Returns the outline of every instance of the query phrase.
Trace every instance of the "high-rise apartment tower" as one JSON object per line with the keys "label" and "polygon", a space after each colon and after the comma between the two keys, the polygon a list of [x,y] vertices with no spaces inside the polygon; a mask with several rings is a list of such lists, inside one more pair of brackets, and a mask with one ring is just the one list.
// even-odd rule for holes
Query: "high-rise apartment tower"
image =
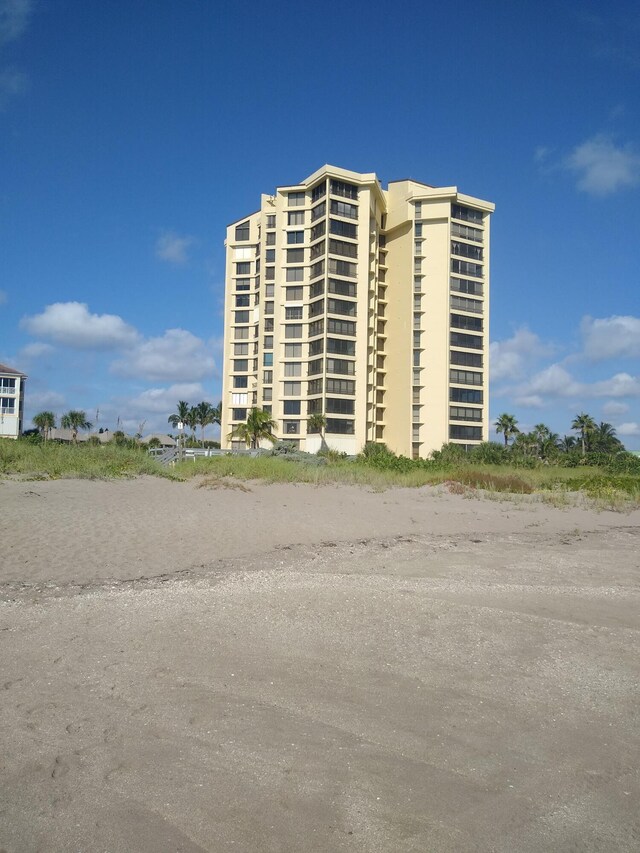
{"label": "high-rise apartment tower", "polygon": [[[229,225],[227,232],[226,288],[222,414],[222,447],[235,446],[229,435],[254,406],[269,411],[277,426],[273,434],[311,452],[319,449],[323,436],[330,447],[355,455],[368,442],[383,442],[395,453],[424,458],[447,441],[472,446],[488,438],[489,222],[495,205],[460,193],[456,187],[434,187],[412,180],[393,181],[384,190],[374,173],[361,174],[326,165],[298,185],[278,187],[273,195],[262,195],[259,210]],[[326,417],[324,436],[310,428],[308,418],[316,412]]]}

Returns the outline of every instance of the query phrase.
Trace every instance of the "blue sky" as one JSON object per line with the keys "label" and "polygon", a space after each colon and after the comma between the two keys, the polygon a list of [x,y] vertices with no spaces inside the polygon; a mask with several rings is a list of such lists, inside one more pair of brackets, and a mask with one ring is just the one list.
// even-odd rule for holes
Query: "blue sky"
{"label": "blue sky", "polygon": [[26,411],[82,409],[101,427],[162,430],[178,399],[219,401],[225,225],[258,207],[259,193],[301,180],[326,162],[358,171],[375,171],[383,182],[407,177],[447,186],[496,202],[492,233],[492,420],[505,410],[515,415],[524,430],[541,421],[563,435],[579,411],[613,423],[628,449],[640,449],[640,311],[638,250],[640,227],[640,11],[636,2],[459,2],[454,5],[401,1],[385,6],[362,2],[230,4],[203,0],[0,0],[0,360],[29,374]]}

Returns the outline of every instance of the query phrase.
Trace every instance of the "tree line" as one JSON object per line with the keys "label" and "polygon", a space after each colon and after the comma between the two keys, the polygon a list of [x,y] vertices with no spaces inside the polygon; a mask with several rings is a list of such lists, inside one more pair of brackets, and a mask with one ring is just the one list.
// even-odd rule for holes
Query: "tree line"
{"label": "tree line", "polygon": [[182,423],[186,427],[192,431],[192,436],[194,443],[196,440],[196,429],[201,426],[201,441],[204,446],[205,438],[205,429],[208,425],[221,423],[221,412],[222,404],[220,401],[216,407],[205,400],[194,406],[190,405],[187,401],[180,400],[177,405],[176,412],[168,417],[168,422],[175,430]]}
{"label": "tree line", "polygon": [[520,454],[525,457],[538,458],[549,461],[556,460],[563,455],[574,455],[577,451],[582,458],[590,454],[599,454],[610,455],[625,451],[624,445],[616,435],[616,430],[610,423],[604,422],[597,423],[590,415],[583,412],[576,415],[571,424],[571,428],[577,435],[560,435],[551,431],[544,423],[536,424],[529,433],[520,430],[516,419],[512,414],[502,413],[495,422],[496,431],[503,435],[505,448],[510,448],[512,453]]}

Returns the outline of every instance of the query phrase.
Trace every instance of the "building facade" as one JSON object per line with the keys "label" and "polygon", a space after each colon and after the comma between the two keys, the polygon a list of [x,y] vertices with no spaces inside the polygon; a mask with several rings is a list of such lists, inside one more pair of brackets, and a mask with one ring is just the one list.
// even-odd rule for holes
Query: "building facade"
{"label": "building facade", "polygon": [[[269,411],[276,424],[275,435],[311,452],[319,450],[323,437],[329,447],[352,454],[358,453],[366,442],[383,442],[396,453],[422,459],[447,441],[472,446],[488,438],[488,377],[490,217],[495,205],[460,193],[456,187],[436,188],[411,180],[394,181],[384,190],[374,173],[362,174],[326,165],[298,185],[278,187],[274,195],[262,195],[259,210],[231,224],[227,230],[223,395],[222,400],[222,447],[241,446],[228,436],[254,406]],[[324,435],[312,429],[307,419],[316,412],[326,419]]]}
{"label": "building facade", "polygon": [[0,364],[0,438],[4,437],[16,439],[23,431],[24,395],[26,375],[6,365]]}

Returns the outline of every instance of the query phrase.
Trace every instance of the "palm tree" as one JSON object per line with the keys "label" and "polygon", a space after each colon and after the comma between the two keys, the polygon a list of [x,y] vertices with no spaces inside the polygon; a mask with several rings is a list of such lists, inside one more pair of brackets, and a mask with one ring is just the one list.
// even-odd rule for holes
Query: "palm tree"
{"label": "palm tree", "polygon": [[203,447],[204,445],[204,432],[207,425],[215,423],[220,423],[220,416],[219,412],[220,406],[214,407],[210,402],[202,401],[195,407],[199,424],[202,429],[202,434],[201,438]]}
{"label": "palm tree", "polygon": [[309,433],[319,433],[321,438],[321,448],[327,447],[324,436],[324,429],[325,431],[327,421],[325,415],[320,412],[315,412],[308,415],[307,428]]}
{"label": "palm tree", "polygon": [[506,447],[510,438],[520,432],[518,428],[516,418],[512,415],[503,412],[497,419],[495,423],[496,432],[504,434],[504,441]]}
{"label": "palm tree", "polygon": [[229,435],[229,439],[238,438],[244,441],[250,448],[254,449],[258,448],[261,441],[266,440],[274,444],[277,440],[272,432],[276,426],[276,422],[271,419],[270,413],[255,407],[250,410],[245,423],[239,424]]}
{"label": "palm tree", "polygon": [[615,429],[610,423],[602,422],[594,428],[591,438],[592,449],[598,451],[605,453],[615,453],[624,449],[622,442],[617,438]]}
{"label": "palm tree", "polygon": [[56,417],[54,413],[49,411],[44,411],[37,414],[33,418],[33,423],[40,431],[43,434],[45,442],[48,440],[51,430],[56,428]]}
{"label": "palm tree", "polygon": [[199,421],[198,420],[198,416],[197,407],[190,407],[185,420],[186,425],[191,429],[192,434],[191,438],[195,445],[196,439],[196,432]]}
{"label": "palm tree", "polygon": [[180,400],[177,405],[177,412],[168,417],[168,421],[175,430],[180,422],[185,423],[188,417],[190,408],[188,402]]}
{"label": "palm tree", "polygon": [[81,410],[71,410],[61,417],[61,424],[62,428],[72,430],[72,439],[74,444],[77,443],[77,436],[79,429],[91,429],[92,423],[87,420],[85,412]]}
{"label": "palm tree", "polygon": [[585,456],[588,445],[590,435],[596,428],[596,424],[592,417],[585,413],[579,413],[574,419],[571,425],[572,429],[580,432],[580,437],[582,449],[582,455]]}
{"label": "palm tree", "polygon": [[567,453],[574,449],[576,445],[576,439],[574,436],[570,436],[564,435],[562,439],[560,439],[558,443],[558,447],[562,452]]}

